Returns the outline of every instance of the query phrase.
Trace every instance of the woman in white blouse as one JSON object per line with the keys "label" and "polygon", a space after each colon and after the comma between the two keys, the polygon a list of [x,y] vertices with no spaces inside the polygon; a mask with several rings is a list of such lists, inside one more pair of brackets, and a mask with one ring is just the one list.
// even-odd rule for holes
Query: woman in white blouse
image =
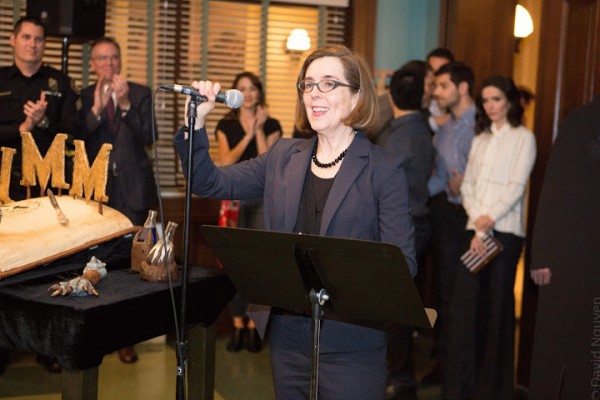
{"label": "woman in white blouse", "polygon": [[525,203],[527,183],[536,157],[535,135],[521,124],[523,110],[519,102],[518,90],[510,77],[494,76],[485,80],[477,98],[476,135],[473,141],[461,189],[464,207],[468,215],[467,229],[473,233],[470,243],[464,247],[472,252],[484,253],[483,239],[488,235],[492,235],[502,243],[503,251],[475,275],[460,267],[455,282],[454,293],[462,293],[451,303],[451,318],[457,322],[451,334],[459,338],[461,345],[460,360],[453,360],[452,365],[465,367],[464,397],[492,399],[512,399],[514,387],[513,377],[514,319],[514,299],[513,290],[516,268],[521,252],[525,235]]}

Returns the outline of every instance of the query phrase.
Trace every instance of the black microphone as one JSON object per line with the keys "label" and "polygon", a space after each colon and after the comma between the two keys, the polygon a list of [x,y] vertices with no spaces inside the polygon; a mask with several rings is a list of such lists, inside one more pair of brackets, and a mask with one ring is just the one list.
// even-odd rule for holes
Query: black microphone
{"label": "black microphone", "polygon": [[[242,93],[238,90],[234,89],[230,89],[224,93],[220,92],[216,95],[216,99],[215,101],[226,105],[230,108],[235,109],[239,108],[243,102],[243,97]],[[171,85],[161,84],[159,87],[162,89],[196,97],[202,102],[207,101],[207,97],[199,93],[196,89],[192,87],[175,84]]]}

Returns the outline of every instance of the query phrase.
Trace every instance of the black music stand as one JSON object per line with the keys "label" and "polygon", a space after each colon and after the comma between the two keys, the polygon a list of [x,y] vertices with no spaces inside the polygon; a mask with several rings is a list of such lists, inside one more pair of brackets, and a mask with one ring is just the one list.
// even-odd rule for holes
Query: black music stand
{"label": "black music stand", "polygon": [[313,354],[311,366],[310,400],[317,400],[320,320],[330,312],[359,324],[399,324],[427,328],[432,327],[436,317],[436,310],[425,310],[401,250],[397,247],[386,243],[318,236],[210,226],[204,225],[202,229],[203,236],[214,251],[242,298],[252,303],[276,307],[295,312],[311,313],[313,322]]}

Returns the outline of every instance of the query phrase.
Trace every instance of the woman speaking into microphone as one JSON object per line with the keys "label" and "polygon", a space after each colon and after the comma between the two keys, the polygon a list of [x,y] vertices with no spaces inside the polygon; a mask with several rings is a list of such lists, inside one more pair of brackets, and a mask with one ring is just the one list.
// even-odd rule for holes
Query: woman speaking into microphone
{"label": "woman speaking into microphone", "polygon": [[[216,167],[209,157],[207,133],[204,126],[208,113],[215,107],[214,99],[221,86],[208,81],[193,82],[192,86],[209,100],[197,107],[193,161],[194,181],[190,183],[193,193],[205,197],[220,199],[242,199],[262,197],[264,206],[264,222],[266,230],[386,242],[401,248],[412,274],[416,274],[413,228],[408,203],[407,179],[399,161],[382,149],[372,144],[363,133],[375,121],[377,105],[375,89],[365,62],[345,47],[336,46],[316,50],[307,57],[300,71],[296,84],[299,101],[296,114],[297,128],[301,130],[311,129],[318,133],[311,139],[279,139],[264,153],[255,158],[223,167]],[[386,339],[384,331],[339,320],[329,320],[326,315],[321,325],[318,398],[325,400],[342,399],[354,400],[384,399],[386,383]],[[278,399],[293,400],[308,399],[312,348],[311,318],[286,310],[271,310],[270,346],[275,392]],[[173,139],[186,172],[188,163],[186,129],[182,127]],[[259,332],[264,333],[268,319],[253,316]]]}

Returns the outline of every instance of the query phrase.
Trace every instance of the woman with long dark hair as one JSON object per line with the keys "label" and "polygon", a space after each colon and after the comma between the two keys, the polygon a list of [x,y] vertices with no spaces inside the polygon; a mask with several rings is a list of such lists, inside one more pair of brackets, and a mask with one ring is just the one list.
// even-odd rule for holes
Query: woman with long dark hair
{"label": "woman with long dark hair", "polygon": [[[253,72],[244,71],[236,75],[231,87],[238,90],[243,94],[243,103],[239,109],[233,109],[219,121],[215,133],[218,143],[221,165],[228,165],[253,158],[265,152],[275,141],[281,137],[282,130],[279,122],[275,119],[269,117],[262,82]],[[234,330],[230,341],[227,346],[227,350],[233,352],[240,351],[243,347],[252,352],[261,350],[262,344],[253,321],[246,315],[247,303],[236,293],[229,306],[233,321]],[[239,204],[237,226],[243,228],[264,229],[263,205],[262,198],[242,200]],[[227,200],[225,204],[231,204]]]}
{"label": "woman with long dark hair", "polygon": [[514,298],[513,289],[517,264],[520,257],[525,235],[525,205],[527,184],[536,156],[535,135],[521,124],[523,110],[519,102],[519,93],[511,78],[503,76],[492,76],[484,81],[476,101],[476,135],[472,143],[461,191],[464,207],[468,215],[467,230],[472,233],[470,243],[465,244],[465,249],[483,255],[485,251],[484,239],[490,235],[499,240],[504,250],[475,275],[462,267],[457,273],[454,292],[461,294],[451,303],[451,318],[461,319],[461,324],[452,324],[451,334],[462,349],[455,353],[457,360],[450,360],[449,365],[466,366],[463,385],[465,398],[486,399],[512,399],[514,387]]}

